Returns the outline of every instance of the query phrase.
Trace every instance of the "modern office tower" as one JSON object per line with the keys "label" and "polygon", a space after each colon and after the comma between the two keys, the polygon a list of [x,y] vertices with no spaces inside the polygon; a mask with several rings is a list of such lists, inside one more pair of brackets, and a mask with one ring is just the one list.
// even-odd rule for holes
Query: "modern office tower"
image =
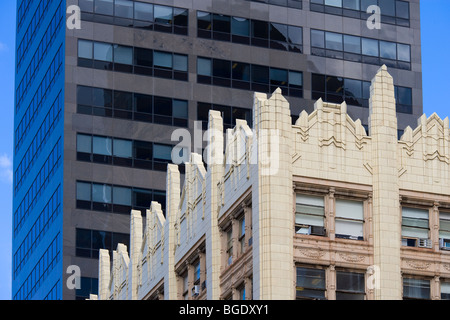
{"label": "modern office tower", "polygon": [[[399,134],[409,125],[415,129],[418,116],[422,114],[421,65],[419,1],[349,0],[272,0],[268,1],[226,0],[158,1],[100,0],[18,0],[17,44],[13,221],[13,275],[12,298],[17,299],[83,299],[97,290],[99,248],[115,249],[117,244],[129,241],[129,216],[132,209],[145,213],[153,200],[165,204],[165,173],[173,148],[172,134],[176,128],[193,131],[200,120],[199,128],[206,129],[208,110],[213,109],[222,112],[225,129],[234,126],[237,118],[252,122],[251,102],[254,92],[270,93],[279,88],[290,103],[292,119],[296,120],[302,110],[312,113],[314,101],[319,98],[332,103],[346,102],[349,116],[360,121],[368,132],[370,81],[382,64],[387,65],[394,80]],[[74,22],[76,11],[66,9],[75,4],[81,9],[80,29]],[[365,9],[374,4],[380,8],[380,22]],[[81,289],[74,288],[77,269],[81,274]]]}

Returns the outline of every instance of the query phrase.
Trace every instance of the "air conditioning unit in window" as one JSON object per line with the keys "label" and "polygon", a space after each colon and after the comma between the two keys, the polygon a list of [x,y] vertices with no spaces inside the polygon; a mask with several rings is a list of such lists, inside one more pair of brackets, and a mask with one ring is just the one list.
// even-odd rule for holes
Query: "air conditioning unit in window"
{"label": "air conditioning unit in window", "polygon": [[324,227],[314,226],[309,226],[308,234],[310,235],[325,236],[326,233],[326,229]]}
{"label": "air conditioning unit in window", "polygon": [[446,250],[450,250],[450,239],[447,239],[441,238],[440,237],[439,242],[440,249]]}
{"label": "air conditioning unit in window", "polygon": [[198,296],[200,292],[200,286],[198,285],[194,285],[192,288],[192,296]]}
{"label": "air conditioning unit in window", "polygon": [[427,248],[432,248],[432,243],[431,239],[418,239],[418,247]]}

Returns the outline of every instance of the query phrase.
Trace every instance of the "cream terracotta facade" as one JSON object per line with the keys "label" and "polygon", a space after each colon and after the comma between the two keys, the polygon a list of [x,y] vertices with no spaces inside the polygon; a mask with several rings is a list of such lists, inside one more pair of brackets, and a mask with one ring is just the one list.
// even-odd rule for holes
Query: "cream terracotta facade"
{"label": "cream terracotta facade", "polygon": [[[99,294],[90,299],[239,299],[296,299],[296,270],[298,266],[325,270],[325,298],[337,299],[336,273],[341,270],[364,273],[364,299],[403,299],[403,278],[420,278],[430,282],[430,299],[441,299],[441,283],[450,278],[450,251],[442,250],[439,239],[439,216],[441,212],[450,212],[450,193],[449,174],[450,140],[448,119],[442,120],[434,114],[430,117],[421,116],[415,129],[408,128],[398,141],[393,80],[384,65],[372,80],[368,136],[359,119],[355,121],[348,116],[345,103],[338,105],[317,101],[313,113],[302,112],[295,125],[291,124],[289,104],[278,89],[270,97],[258,93],[254,95],[254,127],[250,128],[245,121],[238,121],[236,127],[227,131],[225,145],[223,138],[223,126],[219,112],[211,111],[209,117],[209,147],[206,151],[210,160],[207,170],[199,155],[192,153],[183,184],[177,166],[169,164],[167,174],[167,211],[163,214],[160,204],[153,202],[144,219],[138,210],[131,212],[130,248],[120,245],[114,253],[111,267],[108,251],[101,250],[99,265]],[[324,235],[299,234],[295,233],[296,194],[321,196],[324,200]],[[356,200],[363,204],[363,236],[360,240],[339,238],[336,234],[336,199]],[[419,247],[402,246],[402,210],[404,206],[426,209],[429,214],[428,245]]]}

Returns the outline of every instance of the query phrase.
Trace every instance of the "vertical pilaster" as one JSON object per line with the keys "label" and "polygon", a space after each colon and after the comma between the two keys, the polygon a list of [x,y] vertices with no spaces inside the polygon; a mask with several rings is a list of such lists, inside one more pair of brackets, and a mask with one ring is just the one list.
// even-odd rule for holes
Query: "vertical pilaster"
{"label": "vertical pilaster", "polygon": [[131,283],[129,296],[131,300],[136,300],[138,297],[138,267],[140,256],[140,251],[142,246],[143,232],[143,228],[141,212],[137,210],[131,210],[130,233],[130,252],[129,283]]}
{"label": "vertical pilaster", "polygon": [[254,227],[259,228],[258,239],[253,240],[254,264],[259,270],[253,274],[258,295],[254,299],[272,299],[291,300],[295,298],[292,288],[294,281],[294,271],[292,267],[293,253],[294,217],[292,210],[293,195],[292,190],[292,157],[291,152],[292,146],[291,133],[292,129],[289,102],[281,95],[281,90],[277,89],[268,100],[264,99],[262,95],[255,94],[255,112],[258,160],[258,190],[259,206],[258,225]]}
{"label": "vertical pilaster", "polygon": [[108,250],[104,249],[100,249],[99,254],[99,276],[98,300],[107,300],[110,294],[109,287],[111,276],[110,256]]}
{"label": "vertical pilaster", "polygon": [[372,140],[373,193],[373,219],[374,241],[374,264],[379,267],[379,288],[375,288],[375,299],[382,300],[394,300],[402,298],[402,287],[400,263],[400,252],[401,220],[399,204],[399,192],[397,150],[397,128],[396,105],[394,91],[393,79],[387,71],[386,66],[382,66],[378,71],[375,77],[372,81],[370,103],[369,130]]}
{"label": "vertical pilaster", "polygon": [[220,254],[221,250],[221,233],[218,224],[218,213],[219,207],[218,190],[217,186],[223,175],[224,147],[223,124],[223,120],[219,111],[210,110],[209,114],[208,131],[207,137],[208,141],[207,157],[209,162],[208,164],[207,185],[207,193],[210,193],[208,210],[211,212],[205,216],[210,219],[206,242],[206,262],[208,271],[206,284],[207,286],[207,299],[212,300],[218,300],[220,297],[220,283],[219,278],[222,264],[221,261],[222,255]]}
{"label": "vertical pilaster", "polygon": [[177,166],[172,164],[168,164],[167,172],[166,191],[166,217],[165,234],[168,238],[166,241],[167,244],[164,248],[164,264],[167,269],[165,277],[164,285],[165,299],[170,300],[177,300],[177,276],[174,268],[175,266],[175,259],[176,233],[175,226],[178,209],[180,201],[180,174]]}

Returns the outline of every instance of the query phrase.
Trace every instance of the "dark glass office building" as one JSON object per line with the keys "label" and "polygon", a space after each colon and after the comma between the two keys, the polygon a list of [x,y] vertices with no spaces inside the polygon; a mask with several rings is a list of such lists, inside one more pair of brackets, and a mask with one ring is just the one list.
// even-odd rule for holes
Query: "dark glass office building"
{"label": "dark glass office building", "polygon": [[[419,0],[156,0],[17,0],[17,37],[14,162],[12,299],[84,299],[97,290],[99,248],[114,250],[118,243],[128,243],[130,209],[145,211],[153,200],[165,204],[165,169],[176,141],[171,141],[172,131],[178,128],[194,129],[195,121],[202,121],[204,130],[209,109],[221,110],[225,128],[233,127],[237,118],[252,122],[251,106],[254,91],[270,93],[279,87],[290,103],[293,123],[303,109],[311,113],[316,99],[337,103],[347,102],[349,114],[367,127],[369,112],[368,103],[370,82],[381,65],[386,64],[394,79],[400,134],[407,125],[415,128],[418,116],[422,114],[422,85]],[[71,4],[81,8],[81,29],[68,28],[66,21],[72,17]],[[372,14],[366,11],[371,4],[380,7],[380,28],[368,27]],[[81,271],[81,288],[72,288],[72,265]]]}

